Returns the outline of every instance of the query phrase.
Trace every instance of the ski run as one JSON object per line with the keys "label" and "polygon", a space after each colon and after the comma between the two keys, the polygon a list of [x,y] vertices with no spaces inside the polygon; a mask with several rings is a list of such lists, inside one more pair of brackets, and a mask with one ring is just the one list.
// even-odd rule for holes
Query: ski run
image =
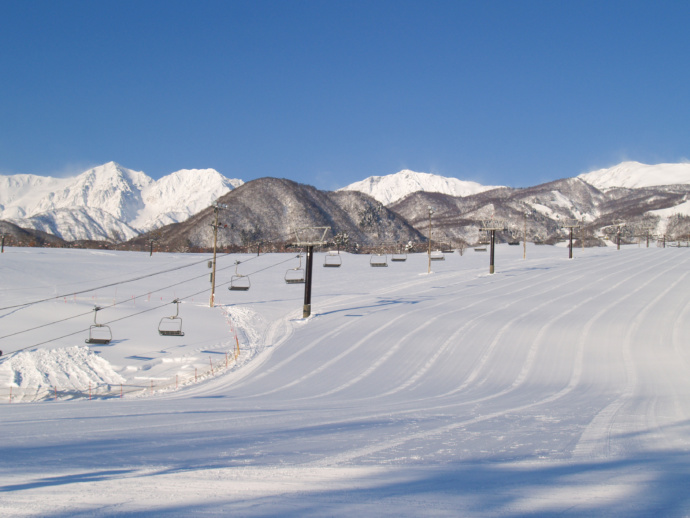
{"label": "ski run", "polygon": [[[529,245],[524,260],[522,246],[497,246],[495,275],[488,275],[489,254],[470,250],[432,262],[430,275],[425,253],[372,269],[369,256],[342,254],[341,268],[323,268],[324,253],[315,254],[311,318],[302,318],[304,284],[286,284],[286,271],[300,267],[296,254],[219,255],[215,307],[209,307],[209,254],[157,254],[85,250],[6,248],[0,259],[0,513],[4,516],[604,516],[689,516],[690,505],[690,248],[646,246],[575,249],[570,261],[567,248]],[[160,336],[158,326],[172,323],[178,298],[183,336]],[[236,273],[252,281],[248,291],[227,290]],[[86,344],[90,332],[112,332],[110,343]]]}

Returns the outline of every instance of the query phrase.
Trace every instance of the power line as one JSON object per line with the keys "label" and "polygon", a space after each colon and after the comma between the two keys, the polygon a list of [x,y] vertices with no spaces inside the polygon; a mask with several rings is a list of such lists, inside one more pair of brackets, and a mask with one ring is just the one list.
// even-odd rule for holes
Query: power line
{"label": "power line", "polygon": [[[130,298],[122,300],[107,306],[102,306],[101,310],[113,307],[141,297],[201,278],[206,276],[206,274],[175,283],[159,289],[147,291],[146,293]],[[13,354],[82,333],[87,332],[89,328],[85,328],[80,330],[15,350],[8,354]],[[90,314],[91,310],[87,313],[84,313],[42,325],[36,327],[0,337],[1,339],[31,331]],[[167,302],[162,304],[149,308],[112,320],[105,322],[106,325],[140,315],[163,307],[171,303]],[[247,275],[254,275],[293,260],[295,258],[291,257],[285,260],[255,271]],[[206,292],[208,288],[179,298],[183,300]],[[230,268],[235,265],[231,265],[218,270],[221,271]],[[228,281],[217,286],[222,286],[230,283],[232,281]],[[243,262],[249,262],[258,256],[255,256]],[[224,256],[231,255],[226,253]],[[145,275],[143,278],[150,277]],[[168,271],[174,271],[174,269]]]}
{"label": "power line", "polygon": [[[101,309],[111,308],[130,301],[135,300],[154,293],[161,291],[205,277],[207,274],[202,274],[164,287],[153,290],[150,290],[145,293],[121,300],[112,304],[101,306]],[[0,336],[0,340],[50,326],[87,315],[91,313],[91,310],[87,313],[82,313],[30,328],[5,335]],[[232,265],[218,269],[221,271],[230,268],[235,265]]]}
{"label": "power line", "polygon": [[[163,274],[172,272],[200,264],[209,261],[205,259],[181,266],[137,277],[123,281],[115,282],[104,285],[65,294],[58,295],[43,299],[20,304],[3,307],[0,307],[0,311],[29,306],[57,299],[69,297],[86,293],[93,291],[128,283]],[[222,258],[232,254],[228,253],[221,256]]]}

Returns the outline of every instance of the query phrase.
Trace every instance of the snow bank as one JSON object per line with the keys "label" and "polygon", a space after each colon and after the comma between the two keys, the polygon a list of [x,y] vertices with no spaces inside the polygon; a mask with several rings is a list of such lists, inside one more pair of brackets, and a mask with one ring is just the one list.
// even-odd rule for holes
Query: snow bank
{"label": "snow bank", "polygon": [[[74,346],[59,349],[22,351],[6,359],[0,366],[0,387],[18,387],[17,395],[24,394],[23,400],[40,398],[40,394],[57,389],[62,391],[69,390],[84,392],[99,386],[125,383],[125,379],[114,371],[110,363],[85,346]],[[29,392],[35,396],[28,396]]]}

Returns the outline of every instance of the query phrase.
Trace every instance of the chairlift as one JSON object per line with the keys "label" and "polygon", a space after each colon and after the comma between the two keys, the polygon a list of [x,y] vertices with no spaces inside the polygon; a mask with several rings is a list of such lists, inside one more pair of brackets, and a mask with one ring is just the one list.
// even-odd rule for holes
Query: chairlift
{"label": "chairlift", "polygon": [[407,257],[407,253],[402,251],[398,253],[393,253],[391,256],[391,261],[398,262],[402,262],[406,261]]}
{"label": "chairlift", "polygon": [[342,259],[339,253],[331,250],[326,253],[324,262],[323,267],[332,267],[334,268],[342,266]]}
{"label": "chairlift", "polygon": [[305,273],[301,263],[302,254],[300,254],[296,257],[299,258],[299,266],[292,269],[288,269],[285,275],[285,282],[288,284],[301,284],[305,283]]}
{"label": "chairlift", "polygon": [[239,274],[238,270],[238,266],[240,263],[240,261],[236,261],[236,270],[235,275],[232,276],[230,285],[228,289],[232,291],[248,291],[251,285],[249,277],[250,276]]}
{"label": "chairlift", "polygon": [[158,328],[159,335],[164,336],[184,336],[184,332],[182,330],[182,320],[179,316],[179,306],[181,301],[178,298],[172,301],[176,306],[176,314],[169,317],[164,317],[160,320]]}
{"label": "chairlift", "polygon": [[474,247],[474,251],[477,252],[486,252],[487,250],[487,245],[489,244],[488,239],[483,238],[478,241],[476,246]]}
{"label": "chairlift", "polygon": [[98,344],[102,345],[109,344],[112,339],[112,333],[110,327],[105,324],[101,324],[97,323],[97,312],[103,308],[94,305],[94,324],[89,327],[89,337],[84,342],[88,344]]}
{"label": "chairlift", "polygon": [[430,258],[433,261],[437,260],[435,261],[445,260],[442,250],[433,250],[435,251],[431,251]]}
{"label": "chairlift", "polygon": [[372,254],[370,258],[370,266],[373,267],[387,267],[388,265],[387,259],[387,255],[385,254]]}

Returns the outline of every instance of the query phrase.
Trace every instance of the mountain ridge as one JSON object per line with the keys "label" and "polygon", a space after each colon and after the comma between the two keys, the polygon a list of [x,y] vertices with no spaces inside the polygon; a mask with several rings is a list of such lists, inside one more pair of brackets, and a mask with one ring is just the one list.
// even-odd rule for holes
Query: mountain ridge
{"label": "mountain ridge", "polygon": [[[659,233],[684,229],[690,216],[690,164],[668,164],[648,165],[635,162],[624,162],[613,167],[525,188],[491,186],[407,170],[381,177],[370,177],[335,191],[321,191],[305,184],[269,177],[246,183],[238,179],[228,179],[213,169],[182,169],[156,180],[111,161],[72,178],[54,178],[31,175],[0,176],[0,218],[24,228],[50,233],[68,240],[108,240],[117,242],[153,236],[152,232],[164,228],[167,241],[181,241],[171,236],[190,225],[177,226],[186,221],[207,218],[212,203],[249,184],[231,199],[233,234],[227,236],[226,243],[236,246],[254,239],[285,240],[287,229],[296,226],[331,226],[335,232],[346,232],[366,246],[397,239],[425,240],[429,206],[434,206],[435,239],[460,239],[468,243],[479,240],[482,221],[493,217],[505,219],[513,226],[503,234],[502,239],[513,239],[526,213],[529,217],[522,227],[530,227],[533,240],[558,239],[564,221],[578,220],[594,235],[622,218],[630,221],[631,227],[652,228]],[[196,231],[205,237],[186,236],[186,245],[206,246],[209,230],[206,223]]]}
{"label": "mountain ridge", "polygon": [[372,176],[339,189],[339,191],[354,190],[362,192],[371,196],[378,201],[385,205],[389,205],[412,193],[421,191],[430,192],[436,192],[458,196],[465,196],[497,188],[497,186],[484,186],[476,182],[460,180],[460,179],[421,172],[417,172],[406,169],[393,174],[382,176]]}
{"label": "mountain ridge", "polygon": [[9,221],[22,227],[53,232],[56,236],[71,240],[85,239],[112,240],[131,239],[137,235],[170,223],[183,221],[193,214],[208,206],[221,195],[242,184],[243,180],[226,178],[213,169],[184,169],[154,180],[142,172],[129,169],[114,162],[108,162],[70,178],[57,178],[23,175],[0,176],[0,219]]}

